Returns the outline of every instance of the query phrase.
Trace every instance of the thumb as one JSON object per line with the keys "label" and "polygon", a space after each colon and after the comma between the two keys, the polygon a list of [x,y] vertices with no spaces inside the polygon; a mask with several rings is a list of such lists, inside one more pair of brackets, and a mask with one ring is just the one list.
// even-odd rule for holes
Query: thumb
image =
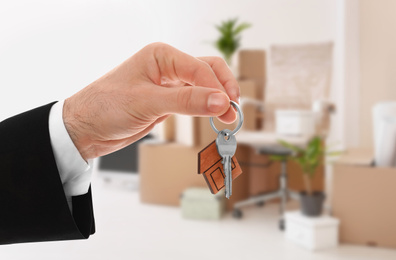
{"label": "thumb", "polygon": [[159,113],[167,114],[168,113],[175,113],[196,116],[219,116],[224,114],[230,109],[230,99],[223,91],[211,88],[195,86],[182,86],[184,87],[172,88],[167,88],[161,87],[157,94],[158,99],[155,103],[156,109]]}

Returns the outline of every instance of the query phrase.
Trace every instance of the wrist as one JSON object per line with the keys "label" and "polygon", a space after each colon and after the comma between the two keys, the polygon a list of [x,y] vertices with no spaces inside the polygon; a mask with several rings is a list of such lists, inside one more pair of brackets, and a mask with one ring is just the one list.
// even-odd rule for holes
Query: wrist
{"label": "wrist", "polygon": [[65,127],[73,143],[78,150],[83,159],[86,161],[93,158],[92,153],[92,147],[91,142],[89,136],[84,129],[91,127],[89,124],[84,122],[81,115],[83,111],[76,111],[75,107],[77,107],[73,105],[73,97],[72,97],[65,100],[63,108],[63,112],[62,116]]}

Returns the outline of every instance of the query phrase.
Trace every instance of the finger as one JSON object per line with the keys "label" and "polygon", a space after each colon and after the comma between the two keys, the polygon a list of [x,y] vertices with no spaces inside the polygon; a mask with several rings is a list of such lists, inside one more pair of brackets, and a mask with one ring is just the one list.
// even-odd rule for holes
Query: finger
{"label": "finger", "polygon": [[[231,100],[236,101],[239,105],[240,91],[239,85],[231,71],[226,63],[223,58],[217,57],[199,57],[198,59],[206,62],[210,65],[219,81],[225,89]],[[235,109],[230,108],[223,116],[219,117],[220,121],[227,122],[233,119],[234,121],[236,118],[236,113]]]}
{"label": "finger", "polygon": [[223,92],[218,90],[197,86],[188,86],[176,88],[158,88],[158,86],[153,86],[151,91],[156,95],[151,95],[150,104],[151,109],[155,110],[154,112],[162,115],[171,113],[175,113],[196,116],[221,116],[221,120],[227,123],[233,122],[235,118],[233,110],[230,110],[230,101],[228,96]]}
{"label": "finger", "polygon": [[154,122],[154,124],[158,124],[163,122],[164,121],[171,116],[169,115],[165,115],[160,117]]}
{"label": "finger", "polygon": [[153,45],[155,46],[154,54],[158,65],[160,82],[167,81],[174,82],[179,80],[194,86],[200,86],[220,90],[226,92],[226,91],[209,64],[168,45],[159,43]]}
{"label": "finger", "polygon": [[226,113],[220,116],[218,116],[218,118],[221,122],[226,123],[231,123],[235,121],[237,117],[236,112],[233,106],[230,106]]}
{"label": "finger", "polygon": [[239,85],[233,74],[226,63],[223,58],[217,57],[199,57],[197,58],[209,64],[219,81],[225,89],[231,100],[235,101],[235,102],[239,103],[240,91]]}

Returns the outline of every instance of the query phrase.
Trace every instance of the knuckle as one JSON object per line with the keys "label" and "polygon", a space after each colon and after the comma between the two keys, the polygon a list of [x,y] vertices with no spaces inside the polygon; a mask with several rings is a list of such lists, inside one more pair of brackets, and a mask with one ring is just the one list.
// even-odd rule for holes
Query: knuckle
{"label": "knuckle", "polygon": [[192,76],[192,80],[190,83],[194,86],[198,85],[196,83],[196,80],[203,76],[201,75],[205,75],[205,77],[209,77],[213,76],[213,71],[211,66],[207,63],[203,61],[200,61],[198,65],[199,66],[190,67],[190,73]]}
{"label": "knuckle", "polygon": [[153,52],[160,55],[164,55],[170,51],[171,50],[171,46],[167,44],[160,42],[156,42],[149,44],[147,47],[151,49],[152,49]]}
{"label": "knuckle", "polygon": [[203,65],[198,68],[202,70],[206,73],[211,72],[213,72],[212,68],[207,62],[203,62],[202,60],[201,64]]}
{"label": "knuckle", "polygon": [[214,59],[214,63],[215,63],[222,66],[226,66],[227,64],[224,59],[218,56],[215,56]]}

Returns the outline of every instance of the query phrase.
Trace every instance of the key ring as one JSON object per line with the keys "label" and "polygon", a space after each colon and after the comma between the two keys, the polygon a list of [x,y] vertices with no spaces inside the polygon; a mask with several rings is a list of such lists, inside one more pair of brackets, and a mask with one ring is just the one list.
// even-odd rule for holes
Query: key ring
{"label": "key ring", "polygon": [[[239,121],[239,122],[236,128],[232,131],[231,131],[230,135],[234,135],[235,134],[239,131],[242,126],[244,120],[244,116],[242,111],[237,103],[233,101],[230,101],[231,105],[233,105],[236,109],[238,113]],[[216,128],[214,124],[213,117],[210,117],[210,124],[212,128],[216,133],[217,134],[219,134],[220,131]]]}

